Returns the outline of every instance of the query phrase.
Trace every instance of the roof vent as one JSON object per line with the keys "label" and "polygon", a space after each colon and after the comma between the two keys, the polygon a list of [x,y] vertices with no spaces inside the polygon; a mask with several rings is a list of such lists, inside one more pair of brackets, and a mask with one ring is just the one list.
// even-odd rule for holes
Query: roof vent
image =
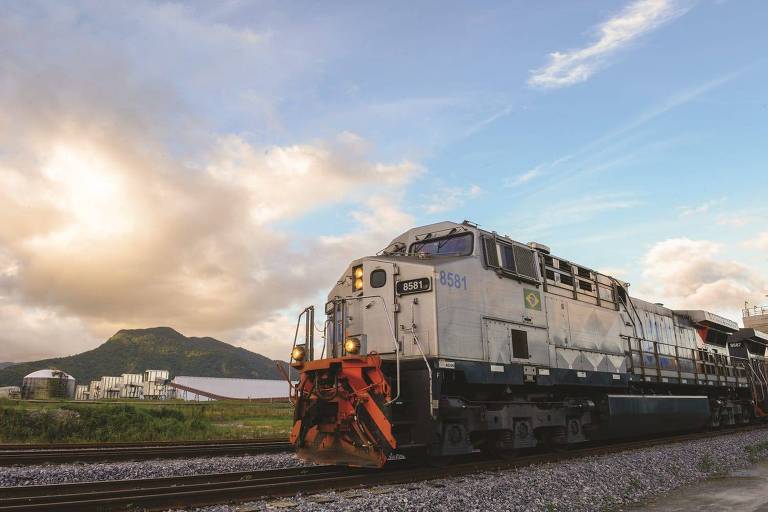
{"label": "roof vent", "polygon": [[545,254],[550,254],[550,248],[546,245],[535,242],[529,242],[527,245],[531,248],[537,251],[541,252]]}
{"label": "roof vent", "polygon": [[656,302],[655,305],[660,307],[664,307],[664,304],[659,302]]}

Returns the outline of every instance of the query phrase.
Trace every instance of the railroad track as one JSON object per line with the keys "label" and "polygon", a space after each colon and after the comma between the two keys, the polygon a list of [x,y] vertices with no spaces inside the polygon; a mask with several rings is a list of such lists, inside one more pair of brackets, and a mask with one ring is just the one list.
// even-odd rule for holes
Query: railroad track
{"label": "railroad track", "polygon": [[766,427],[760,426],[723,431],[689,434],[585,447],[557,453],[532,454],[505,461],[476,458],[461,463],[439,468],[421,466],[406,460],[392,462],[382,469],[354,469],[331,466],[318,466],[275,470],[133,480],[0,488],[0,512],[19,511],[97,511],[135,509],[159,510],[175,507],[200,506],[251,500],[268,497],[289,496],[299,492],[306,493],[374,485],[406,483],[460,475],[482,471],[491,471],[612,453],[663,444],[668,444],[741,432]]}
{"label": "railroad track", "polygon": [[179,458],[253,454],[286,451],[290,449],[290,445],[285,438],[227,441],[128,443],[49,445],[0,445],[0,466],[39,464],[46,463],[96,462]]}

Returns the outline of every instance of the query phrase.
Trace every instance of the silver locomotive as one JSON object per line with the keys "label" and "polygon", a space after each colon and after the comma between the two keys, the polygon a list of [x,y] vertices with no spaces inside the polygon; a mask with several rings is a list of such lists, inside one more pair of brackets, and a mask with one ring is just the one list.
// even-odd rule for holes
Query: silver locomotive
{"label": "silver locomotive", "polygon": [[359,466],[382,466],[392,453],[418,454],[437,459],[481,450],[506,455],[540,445],[555,447],[601,438],[749,423],[766,415],[765,345],[742,343],[752,348],[729,355],[728,340],[736,334],[749,337],[731,320],[700,310],[674,310],[631,297],[628,283],[551,254],[549,248],[539,243],[522,244],[466,221],[462,223],[443,222],[411,229],[399,236],[376,255],[353,260],[330,292],[325,307],[324,344],[314,341],[314,308],[304,310],[305,336],[295,338],[291,365],[299,370],[300,380],[295,389],[295,423],[290,437],[300,456],[314,461]]}

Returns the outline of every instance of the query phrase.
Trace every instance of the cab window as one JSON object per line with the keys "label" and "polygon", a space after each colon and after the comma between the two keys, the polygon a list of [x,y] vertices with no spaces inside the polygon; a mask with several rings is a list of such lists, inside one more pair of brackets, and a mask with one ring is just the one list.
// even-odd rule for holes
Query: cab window
{"label": "cab window", "polygon": [[464,256],[472,254],[473,244],[473,237],[471,233],[463,233],[455,235],[425,240],[413,243],[410,249],[410,253],[437,256]]}

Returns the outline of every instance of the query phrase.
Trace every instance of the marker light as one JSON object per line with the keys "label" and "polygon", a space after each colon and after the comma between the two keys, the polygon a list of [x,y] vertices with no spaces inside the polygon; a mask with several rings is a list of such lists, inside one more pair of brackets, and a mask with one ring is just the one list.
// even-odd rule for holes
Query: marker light
{"label": "marker light", "polygon": [[361,345],[359,339],[350,337],[346,339],[344,344],[345,352],[348,354],[358,354],[360,350]]}
{"label": "marker light", "polygon": [[291,355],[291,357],[294,361],[299,362],[303,361],[306,355],[305,347],[301,346],[297,346],[292,350]]}
{"label": "marker light", "polygon": [[353,291],[357,291],[362,290],[363,286],[363,270],[362,266],[357,266],[353,268]]}

